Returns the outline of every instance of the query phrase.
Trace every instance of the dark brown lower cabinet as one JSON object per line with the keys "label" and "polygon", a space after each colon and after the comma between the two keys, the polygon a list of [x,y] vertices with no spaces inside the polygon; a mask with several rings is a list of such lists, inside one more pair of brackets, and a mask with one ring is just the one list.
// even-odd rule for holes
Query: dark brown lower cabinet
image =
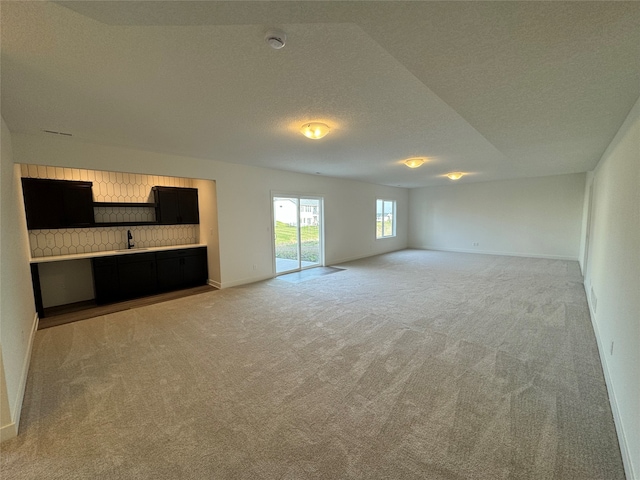
{"label": "dark brown lower cabinet", "polygon": [[157,263],[158,287],[160,291],[170,291],[179,288],[182,283],[181,274],[181,258],[177,257],[170,257],[168,258],[158,258]]}
{"label": "dark brown lower cabinet", "polygon": [[189,249],[175,250],[156,253],[158,277],[158,288],[162,291],[166,291],[206,284],[207,276],[207,265],[206,248]]}
{"label": "dark brown lower cabinet", "polygon": [[117,257],[120,297],[124,299],[140,297],[153,294],[158,291],[157,284],[157,277],[155,253],[142,253],[119,256]]}
{"label": "dark brown lower cabinet", "polygon": [[208,276],[206,247],[199,247],[158,252],[141,253],[97,258],[93,258],[93,268],[96,302],[102,304],[150,295],[162,292],[182,289],[205,284]]}
{"label": "dark brown lower cabinet", "polygon": [[101,304],[110,303],[119,300],[119,295],[120,291],[118,270],[116,257],[101,257],[92,259],[94,285],[96,297],[96,303]]}

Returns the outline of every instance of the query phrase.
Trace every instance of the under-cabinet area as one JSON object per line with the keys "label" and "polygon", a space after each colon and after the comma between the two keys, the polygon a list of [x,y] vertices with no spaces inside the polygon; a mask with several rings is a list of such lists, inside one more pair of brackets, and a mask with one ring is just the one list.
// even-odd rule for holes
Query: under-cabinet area
{"label": "under-cabinet area", "polygon": [[206,285],[219,286],[220,281],[215,181],[209,180],[85,170],[35,165],[21,165],[23,192],[31,256],[31,270],[37,311],[40,319],[67,307],[106,305]]}

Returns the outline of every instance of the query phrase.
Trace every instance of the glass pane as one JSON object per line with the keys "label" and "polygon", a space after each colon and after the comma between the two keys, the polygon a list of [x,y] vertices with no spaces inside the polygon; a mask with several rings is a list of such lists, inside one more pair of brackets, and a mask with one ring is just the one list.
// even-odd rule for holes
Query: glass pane
{"label": "glass pane", "polygon": [[304,268],[321,264],[320,227],[320,209],[321,207],[319,199],[310,199],[300,198],[300,209],[301,267]]}
{"label": "glass pane", "polygon": [[393,201],[384,201],[383,210],[383,216],[384,214],[383,223],[383,236],[393,236]]}
{"label": "glass pane", "polygon": [[377,200],[376,203],[376,237],[379,238],[383,236],[382,222],[383,212],[383,201],[381,200]]}
{"label": "glass pane", "polygon": [[286,272],[300,268],[300,264],[298,238],[298,202],[297,198],[275,197],[273,201],[274,217],[275,252],[276,262],[276,273]]}

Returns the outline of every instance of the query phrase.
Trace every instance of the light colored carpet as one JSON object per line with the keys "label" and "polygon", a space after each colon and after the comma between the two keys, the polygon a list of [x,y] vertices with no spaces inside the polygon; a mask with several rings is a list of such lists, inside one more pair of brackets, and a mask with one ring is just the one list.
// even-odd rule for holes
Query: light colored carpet
{"label": "light colored carpet", "polygon": [[617,480],[625,477],[577,262],[407,250],[341,265],[347,270],[296,284],[276,280],[218,291],[39,331],[35,341],[19,437],[1,445],[1,479],[182,479],[506,479]]}

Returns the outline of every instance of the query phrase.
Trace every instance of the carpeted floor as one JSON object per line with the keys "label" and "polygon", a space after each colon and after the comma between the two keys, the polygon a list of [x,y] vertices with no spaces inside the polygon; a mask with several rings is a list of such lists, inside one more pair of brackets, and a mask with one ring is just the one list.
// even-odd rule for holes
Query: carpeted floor
{"label": "carpeted floor", "polygon": [[616,435],[577,262],[407,250],[341,265],[346,270],[296,284],[275,280],[213,292],[38,331],[34,347],[19,436],[1,445],[1,479],[14,479],[493,479],[618,480],[624,476]]}

